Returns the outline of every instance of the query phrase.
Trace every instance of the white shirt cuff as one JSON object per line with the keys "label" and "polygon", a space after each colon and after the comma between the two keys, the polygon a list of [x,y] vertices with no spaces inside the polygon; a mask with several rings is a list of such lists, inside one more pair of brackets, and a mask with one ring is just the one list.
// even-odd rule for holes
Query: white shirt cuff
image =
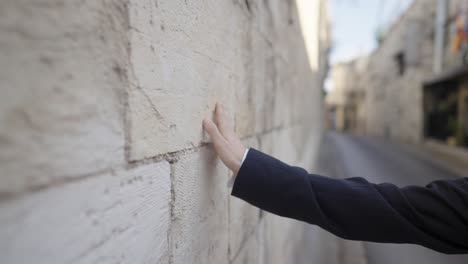
{"label": "white shirt cuff", "polygon": [[[229,180],[227,184],[229,186],[227,187],[232,187],[235,181],[236,175],[232,175],[232,176]],[[247,148],[244,153],[243,158],[242,158],[240,166],[242,166],[243,163],[247,156],[249,149],[250,148]]]}
{"label": "white shirt cuff", "polygon": [[241,161],[241,167],[243,163],[247,156],[249,149],[250,148],[247,148],[244,153],[243,157]]}

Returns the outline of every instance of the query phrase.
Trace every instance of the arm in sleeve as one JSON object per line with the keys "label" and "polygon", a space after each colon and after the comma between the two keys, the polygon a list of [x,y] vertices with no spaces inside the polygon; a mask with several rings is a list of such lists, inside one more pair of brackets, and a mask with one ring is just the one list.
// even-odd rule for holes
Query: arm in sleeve
{"label": "arm in sleeve", "polygon": [[468,178],[444,181],[435,181],[425,187],[411,186],[400,188],[391,184],[373,184],[362,178],[334,179],[308,173],[303,169],[288,165],[251,147],[243,163],[235,180],[232,195],[242,199],[257,207],[278,215],[292,218],[316,225],[340,237],[347,239],[377,242],[418,244],[443,253],[452,254],[468,253]]}

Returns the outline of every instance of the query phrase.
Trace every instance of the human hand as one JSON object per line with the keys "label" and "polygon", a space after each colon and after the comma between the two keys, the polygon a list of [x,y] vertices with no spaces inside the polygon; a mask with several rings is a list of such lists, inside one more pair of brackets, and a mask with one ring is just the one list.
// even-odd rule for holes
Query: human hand
{"label": "human hand", "polygon": [[239,138],[235,133],[224,111],[224,107],[219,103],[216,103],[214,122],[207,118],[203,119],[203,129],[209,134],[211,138],[216,152],[226,166],[234,172],[236,176],[240,168],[243,156],[246,149],[241,142]]}

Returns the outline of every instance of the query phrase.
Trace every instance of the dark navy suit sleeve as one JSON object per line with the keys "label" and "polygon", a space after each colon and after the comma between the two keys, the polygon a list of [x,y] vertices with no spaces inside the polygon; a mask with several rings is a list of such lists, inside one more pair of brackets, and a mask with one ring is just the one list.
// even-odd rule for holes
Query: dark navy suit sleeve
{"label": "dark navy suit sleeve", "polygon": [[468,177],[455,180],[435,181],[424,187],[412,186],[401,188],[391,184],[373,184],[362,178],[334,179],[308,173],[302,168],[290,166],[251,147],[239,171],[233,186],[232,195],[242,199],[257,207],[278,215],[292,218],[316,225],[342,238],[353,240],[393,243],[408,243],[421,245],[446,254],[468,254]]}

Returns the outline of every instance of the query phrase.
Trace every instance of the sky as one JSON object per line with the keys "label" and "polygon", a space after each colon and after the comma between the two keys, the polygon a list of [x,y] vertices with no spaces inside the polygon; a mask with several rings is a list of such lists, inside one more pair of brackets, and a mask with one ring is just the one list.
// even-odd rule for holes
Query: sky
{"label": "sky", "polygon": [[376,33],[379,28],[384,28],[396,20],[402,13],[411,4],[412,0],[330,0],[329,3],[332,31],[333,46],[330,60],[332,64],[338,62],[350,60],[361,55],[365,55],[371,52],[376,46]]}

